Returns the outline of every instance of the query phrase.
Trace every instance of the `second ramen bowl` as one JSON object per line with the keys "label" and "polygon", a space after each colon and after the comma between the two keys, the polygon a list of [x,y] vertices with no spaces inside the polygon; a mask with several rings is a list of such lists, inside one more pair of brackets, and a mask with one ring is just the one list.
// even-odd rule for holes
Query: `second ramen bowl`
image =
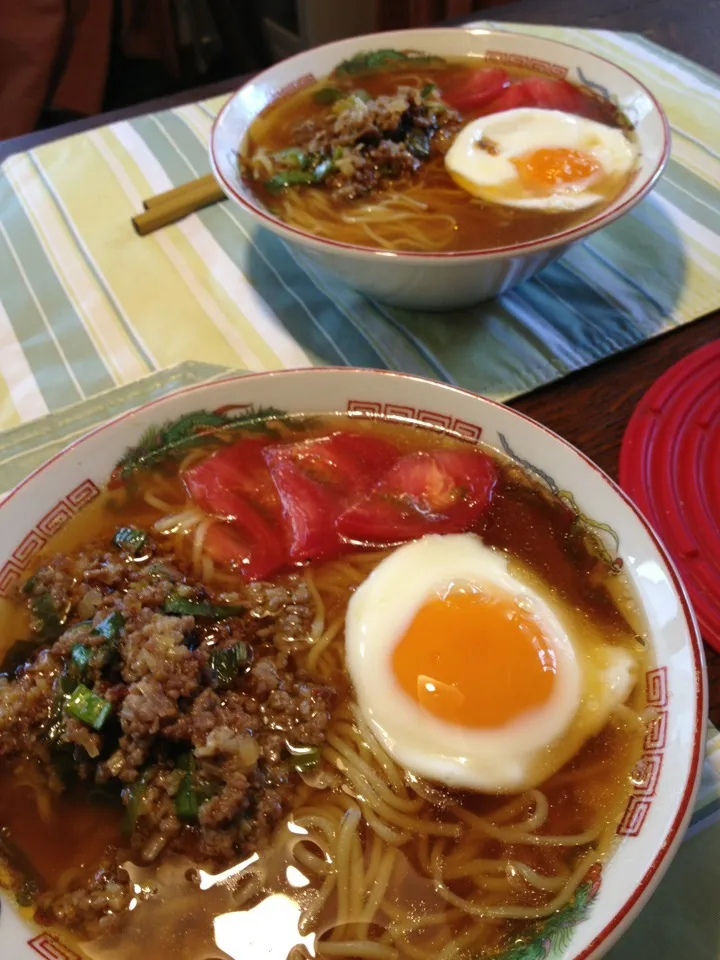
{"label": "second ramen bowl", "polygon": [[[541,270],[564,253],[570,244],[604,227],[629,211],[652,189],[668,160],[670,145],[669,129],[663,111],[649,90],[626,71],[597,56],[559,42],[495,30],[468,27],[408,30],[351,38],[305,52],[276,64],[247,83],[231,97],[218,116],[211,136],[210,153],[213,171],[227,195],[241,206],[253,228],[267,228],[287,242],[294,254],[313,268],[329,271],[366,295],[397,306],[425,310],[443,310],[465,307],[502,293]],[[384,48],[411,49],[446,57],[491,57],[494,63],[524,67],[581,85],[615,104],[633,126],[639,157],[635,174],[612,203],[573,228],[539,240],[482,251],[426,253],[383,250],[343,243],[314,235],[282,221],[267,210],[244,183],[238,166],[238,152],[252,122],[278,95],[302,82],[328,75],[338,63],[360,52]]]}

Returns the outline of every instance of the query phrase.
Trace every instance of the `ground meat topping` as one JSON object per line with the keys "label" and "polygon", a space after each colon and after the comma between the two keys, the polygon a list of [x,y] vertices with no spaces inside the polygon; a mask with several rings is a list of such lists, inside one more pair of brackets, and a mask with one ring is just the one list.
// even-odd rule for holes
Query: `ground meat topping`
{"label": "ground meat topping", "polygon": [[427,89],[401,84],[394,93],[371,98],[361,90],[349,90],[318,118],[305,120],[295,128],[292,146],[273,154],[261,148],[243,162],[245,176],[261,181],[272,192],[287,186],[321,184],[337,198],[356,199],[390,188],[411,179],[423,164],[437,154],[444,154],[461,123],[460,115],[441,100],[433,84],[429,83]]}
{"label": "ground meat topping", "polygon": [[[170,849],[216,867],[236,860],[263,842],[286,809],[299,783],[289,752],[294,744],[322,745],[335,691],[313,683],[296,658],[308,648],[313,612],[303,577],[293,575],[276,584],[254,583],[234,591],[217,591],[199,582],[148,537],[141,563],[105,543],[91,544],[77,557],[53,557],[17,593],[30,612],[30,639],[13,669],[0,670],[0,756],[20,761],[40,760],[40,770],[54,770],[56,757],[63,759],[63,777],[47,772],[48,782],[55,791],[82,780],[115,797],[124,807],[129,850],[113,853],[87,878],[61,893],[45,892],[37,902],[40,916],[92,937],[107,927],[127,906],[133,889],[120,865],[129,852],[138,863],[151,863]],[[228,657],[236,672],[218,671],[218,658]],[[215,616],[201,615],[211,605]]]}

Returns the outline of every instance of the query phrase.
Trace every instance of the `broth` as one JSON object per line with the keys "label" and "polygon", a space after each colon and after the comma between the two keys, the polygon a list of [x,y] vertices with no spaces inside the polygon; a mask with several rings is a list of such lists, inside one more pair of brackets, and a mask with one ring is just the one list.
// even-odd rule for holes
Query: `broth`
{"label": "broth", "polygon": [[[267,189],[270,156],[307,143],[309,129],[324,129],[333,119],[333,106],[317,102],[316,97],[330,85],[346,94],[359,88],[370,98],[393,96],[401,87],[420,91],[432,85],[441,92],[461,86],[485,64],[472,57],[434,65],[424,64],[327,78],[285,95],[267,106],[252,124],[240,154],[245,182],[268,210],[290,224],[315,235],[344,243],[399,251],[444,252],[482,251],[538,240],[576,227],[605,208],[623,189],[629,177],[610,179],[603,201],[584,209],[562,213],[520,209],[482,200],[458,186],[445,168],[444,156],[459,128],[493,110],[492,104],[462,108],[455,121],[441,127],[430,143],[429,154],[414,171],[389,174],[386,180],[377,171],[383,160],[376,161],[373,188],[336,189],[332,174],[321,183],[312,185],[292,185],[283,190]],[[614,107],[585,93],[577,94],[589,117],[613,127],[626,122],[618,117]],[[522,68],[502,66],[514,84],[532,78],[545,79],[542,75]]]}
{"label": "broth", "polygon": [[[354,956],[377,960],[465,955],[492,957],[534,936],[548,914],[569,900],[592,866],[607,854],[625,802],[644,734],[642,683],[624,708],[559,771],[536,789],[517,796],[481,795],[411,780],[382,750],[357,712],[345,672],[342,623],[350,593],[390,551],[356,552],[307,567],[321,621],[312,644],[300,644],[294,656],[316,684],[331,684],[336,692],[319,769],[297,777],[286,799],[285,815],[260,846],[223,862],[197,856],[197,827],[190,827],[154,864],[144,864],[122,828],[122,806],[94,796],[83,779],[59,797],[48,788],[42,766],[23,757],[0,760],[0,839],[18,886],[30,878],[43,891],[73,891],[93,872],[106,849],[118,848],[117,862],[126,861],[137,897],[119,926],[82,945],[95,960],[131,960],[139,943],[154,960],[205,960],[219,956],[284,958],[299,943],[323,957]],[[609,642],[633,652],[641,676],[646,666],[639,613],[628,586],[598,555],[585,528],[571,521],[567,508],[507,460],[499,460],[500,484],[474,532],[521,564],[560,608],[578,608],[579,621],[600,627]],[[176,559],[189,572],[198,561],[194,532],[166,519],[187,515],[189,504],[176,459],[137,473],[125,485],[106,490],[45,547],[38,568],[54,555],[80,556],[92,540],[107,543],[118,528],[127,526],[173,530],[157,537],[161,557]],[[292,441],[348,429],[389,439],[401,451],[467,449],[467,444],[425,428],[338,417],[275,424],[284,437]],[[1,602],[0,654],[30,630],[26,601]],[[217,590],[243,590],[236,574],[200,560],[203,583]],[[220,430],[184,456],[182,469],[244,435]],[[475,918],[462,904],[482,904],[489,914]],[[280,573],[271,579],[281,585],[294,575]],[[4,737],[0,694],[0,757]],[[539,886],[526,878],[539,876],[548,880]]]}

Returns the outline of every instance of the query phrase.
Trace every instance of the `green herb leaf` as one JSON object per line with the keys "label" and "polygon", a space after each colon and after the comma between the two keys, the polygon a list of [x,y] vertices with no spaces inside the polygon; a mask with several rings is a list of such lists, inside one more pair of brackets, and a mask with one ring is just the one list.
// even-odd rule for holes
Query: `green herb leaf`
{"label": "green herb leaf", "polygon": [[177,419],[148,429],[144,434],[138,444],[129,449],[118,462],[110,480],[111,487],[128,480],[135,471],[152,467],[169,458],[176,459],[185,454],[188,447],[206,443],[209,436],[230,429],[242,429],[261,432],[272,437],[274,429],[266,422],[270,419],[283,419],[288,417],[287,413],[274,407],[239,406],[226,407],[219,411],[197,411],[183,415]]}
{"label": "green herb leaf", "polygon": [[229,687],[237,677],[242,667],[248,664],[250,657],[250,651],[248,646],[244,641],[239,641],[230,648],[213,650],[210,657],[209,664],[211,672],[213,687]]}
{"label": "green herb leaf", "polygon": [[404,52],[391,49],[383,49],[369,52],[360,52],[347,60],[341,62],[332,73],[341,76],[390,69],[404,66],[411,63],[415,65],[426,64],[441,64],[445,62],[443,58],[415,51]]}
{"label": "green herb leaf", "polygon": [[163,609],[166,614],[182,616],[193,616],[215,620],[219,620],[241,615],[246,611],[244,606],[214,604],[196,600],[176,594],[171,594],[165,602]]}
{"label": "green herb leaf", "polygon": [[88,688],[80,683],[68,699],[65,705],[65,711],[87,725],[97,731],[101,730],[112,713],[112,705],[105,699],[95,694]]}
{"label": "green herb leaf", "polygon": [[134,527],[121,527],[116,532],[113,538],[113,542],[115,546],[127,552],[132,556],[137,556],[147,543],[148,538],[146,532]]}
{"label": "green herb leaf", "polygon": [[324,105],[330,105],[341,99],[345,96],[345,93],[336,87],[325,87],[316,91],[313,95],[314,102]]}
{"label": "green herb leaf", "polygon": [[114,644],[120,638],[125,622],[124,616],[118,611],[113,611],[107,616],[94,628],[93,632]]}
{"label": "green herb leaf", "polygon": [[437,90],[436,84],[431,82],[426,82],[421,89],[420,94],[423,99],[428,98],[431,94]]}

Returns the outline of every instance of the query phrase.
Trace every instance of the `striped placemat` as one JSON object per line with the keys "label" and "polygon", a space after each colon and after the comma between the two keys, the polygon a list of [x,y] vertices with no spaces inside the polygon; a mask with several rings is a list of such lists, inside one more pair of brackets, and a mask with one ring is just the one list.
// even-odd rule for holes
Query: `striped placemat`
{"label": "striped placemat", "polygon": [[347,364],[399,369],[455,383],[505,400],[693,319],[720,305],[720,78],[635,36],[534,27],[516,28],[567,40],[626,66],[656,93],[669,114],[674,136],[673,156],[659,188],[632,213],[578,246],[536,278],[490,304],[446,315],[410,313],[367,300],[321,271],[301,267],[281,241],[264,231],[254,231],[230,203],[219,204],[149,237],[139,239],[129,223],[144,197],[208,172],[206,145],[212,121],[222,101],[213,100],[117,123],[10,158],[0,176],[0,428],[32,419],[193,358],[197,362],[251,370],[318,364]]}

